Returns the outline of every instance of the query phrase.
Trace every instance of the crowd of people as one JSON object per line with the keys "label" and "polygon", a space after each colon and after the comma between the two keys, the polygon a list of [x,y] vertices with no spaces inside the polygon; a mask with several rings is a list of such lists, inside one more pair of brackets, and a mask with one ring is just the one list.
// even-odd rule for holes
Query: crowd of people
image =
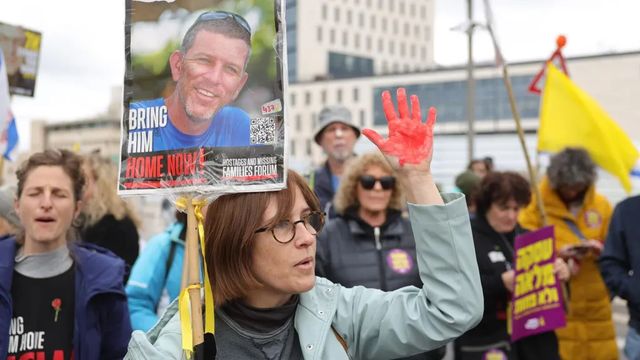
{"label": "crowd of people", "polygon": [[[417,164],[397,162],[403,156],[366,130],[362,132],[380,148],[380,152],[356,155],[353,148],[361,132],[344,106],[330,106],[321,112],[314,140],[325,150],[327,161],[305,177],[289,169],[285,191],[223,195],[208,205],[205,222],[206,249],[204,257],[216,302],[215,313],[216,327],[217,359],[443,359],[448,342],[453,342],[455,360],[495,359],[618,359],[610,300],[616,295],[627,301],[631,316],[624,352],[628,359],[640,359],[640,254],[639,195],[621,202],[615,209],[595,190],[596,168],[585,150],[570,147],[554,155],[538,188],[547,218],[542,217],[529,182],[518,172],[496,170],[492,158],[474,160],[455,180],[460,194],[440,193],[431,174],[432,132],[426,131],[424,155]],[[149,240],[139,254],[138,215],[115,193],[116,172],[113,163],[97,154],[83,156],[64,150],[48,150],[31,155],[17,170],[17,186],[0,187],[0,354],[8,359],[181,359],[183,355],[177,297],[185,284],[182,271],[185,250],[186,216],[177,210],[175,222]],[[511,296],[514,292],[514,237],[547,225],[554,225],[557,251],[553,274],[567,287],[566,327],[511,342],[508,319]],[[408,117],[406,98],[398,94],[400,117]],[[394,136],[412,136],[398,131]],[[424,126],[434,126],[431,118]]]}

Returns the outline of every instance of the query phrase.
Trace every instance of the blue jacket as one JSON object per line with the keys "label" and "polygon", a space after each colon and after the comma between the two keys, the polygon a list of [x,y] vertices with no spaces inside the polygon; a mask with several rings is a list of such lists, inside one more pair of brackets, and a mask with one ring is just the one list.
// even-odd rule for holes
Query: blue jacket
{"label": "blue jacket", "polygon": [[[421,289],[416,287],[406,287],[390,292],[360,287],[346,288],[319,277],[311,290],[301,294],[294,318],[294,324],[305,360],[329,359],[333,360],[360,359],[393,359],[430,350],[442,346],[474,326],[480,321],[483,311],[482,292],[465,199],[460,195],[443,195],[446,205],[409,205],[411,224],[416,240],[418,268],[423,285]],[[146,335],[140,331],[134,331],[126,359],[183,359],[177,301],[174,301],[157,324]],[[349,358],[332,331],[332,326],[347,343]]]}
{"label": "blue jacket", "polygon": [[[75,315],[74,338],[74,358],[80,360],[89,360],[122,359],[127,350],[127,344],[132,333],[123,285],[125,270],[125,262],[107,250],[94,245],[84,243],[70,245],[70,250],[74,260],[75,272]],[[6,358],[10,323],[13,311],[11,291],[16,252],[18,247],[14,237],[0,239],[0,358]]]}
{"label": "blue jacket", "polygon": [[[145,247],[133,266],[126,288],[133,330],[147,331],[158,321],[157,310],[165,288],[170,302],[179,296],[181,282],[184,253],[184,241],[178,238],[184,226],[178,222],[166,228],[166,231],[153,237]],[[169,269],[166,268],[170,250],[174,246],[174,254]]]}
{"label": "blue jacket", "polygon": [[[617,205],[612,216],[604,249],[599,260],[600,268],[603,278],[612,295],[616,295],[627,301],[630,317],[629,325],[640,332],[640,216],[640,195],[626,199]],[[629,270],[634,271],[631,275]]]}

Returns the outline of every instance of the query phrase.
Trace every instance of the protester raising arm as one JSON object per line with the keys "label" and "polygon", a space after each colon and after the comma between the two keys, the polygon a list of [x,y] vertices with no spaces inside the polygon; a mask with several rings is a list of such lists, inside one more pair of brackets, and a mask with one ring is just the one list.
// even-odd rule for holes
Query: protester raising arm
{"label": "protester raising arm", "polygon": [[[322,230],[323,220],[318,200],[300,175],[290,170],[287,177],[287,188],[276,192],[231,194],[222,196],[209,205],[205,226],[206,241],[205,256],[216,304],[216,341],[218,358],[253,359],[268,351],[272,358],[337,359],[390,359],[409,356],[439,347],[476,325],[481,319],[483,308],[482,293],[466,204],[461,194],[439,196],[433,181],[430,168],[435,110],[431,111],[427,124],[421,122],[417,98],[412,98],[413,110],[410,115],[403,89],[399,93],[400,116],[396,118],[389,94],[385,93],[383,100],[390,125],[390,137],[385,139],[371,130],[364,133],[376,143],[399,174],[399,180],[407,186],[411,224],[416,241],[417,261],[423,288],[407,287],[390,292],[361,287],[347,288],[315,276],[316,235]],[[156,325],[147,335],[134,331],[127,359],[181,358],[181,329],[175,301]],[[268,320],[276,315],[284,321],[266,330]],[[274,333],[289,335],[276,339]]]}
{"label": "protester raising arm", "polygon": [[[433,181],[430,168],[433,151],[433,130],[436,114],[435,109],[431,109],[426,123],[421,122],[420,105],[416,96],[411,97],[412,111],[409,111],[405,89],[399,89],[397,93],[399,117],[395,113],[390,94],[386,91],[382,96],[383,105],[389,125],[389,138],[385,139],[375,132],[367,129],[362,132],[377,145],[398,173],[398,178],[406,188],[411,223],[416,242],[418,267],[423,285],[422,289],[409,287],[386,293],[360,287],[349,289],[340,289],[334,326],[350,343],[350,353],[359,359],[378,358],[395,358],[433,349],[458,336],[474,326],[480,321],[483,310],[482,293],[465,200],[459,195],[446,195],[440,196]],[[324,283],[318,280],[317,287]]]}

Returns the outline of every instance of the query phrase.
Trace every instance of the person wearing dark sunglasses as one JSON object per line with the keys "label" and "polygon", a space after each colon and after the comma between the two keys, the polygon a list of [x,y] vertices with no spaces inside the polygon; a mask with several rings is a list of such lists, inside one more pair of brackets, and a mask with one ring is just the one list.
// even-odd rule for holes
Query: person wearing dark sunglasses
{"label": "person wearing dark sunglasses", "polygon": [[[244,110],[230,105],[237,98],[249,78],[246,70],[251,54],[251,27],[241,15],[224,11],[208,11],[199,16],[184,35],[181,46],[170,55],[169,62],[172,78],[175,82],[175,89],[168,97],[130,103],[128,118],[129,131],[134,132],[139,128],[146,131],[149,127],[150,118],[159,118],[158,125],[153,131],[152,149],[144,149],[154,151],[184,149],[197,147],[250,146],[250,118]],[[130,140],[128,144],[129,152],[138,151],[135,141]]]}
{"label": "person wearing dark sunglasses", "polygon": [[[409,220],[402,217],[404,191],[396,181],[397,174],[379,153],[368,153],[350,161],[334,200],[337,216],[328,221],[327,225],[318,237],[316,267],[316,274],[347,287],[362,286],[389,291],[412,285],[422,287],[416,260],[416,248]],[[445,353],[445,346],[435,350],[407,358],[411,359],[430,360],[442,359]]]}

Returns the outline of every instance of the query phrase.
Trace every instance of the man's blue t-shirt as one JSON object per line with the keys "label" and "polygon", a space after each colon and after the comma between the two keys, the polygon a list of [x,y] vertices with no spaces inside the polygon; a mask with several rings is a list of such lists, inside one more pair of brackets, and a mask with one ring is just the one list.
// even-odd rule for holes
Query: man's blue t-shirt
{"label": "man's blue t-shirt", "polygon": [[[130,104],[130,123],[133,121],[147,126],[137,126],[128,132],[147,131],[152,128],[153,134],[152,151],[157,151],[205,147],[250,146],[250,119],[247,113],[241,109],[230,106],[223,107],[214,117],[207,131],[199,135],[189,135],[182,132],[175,127],[169,118],[164,99],[160,98],[141,101]],[[156,121],[151,126],[149,122],[141,123],[139,119],[150,119],[155,117]],[[162,116],[166,116],[166,120],[162,121]]]}

